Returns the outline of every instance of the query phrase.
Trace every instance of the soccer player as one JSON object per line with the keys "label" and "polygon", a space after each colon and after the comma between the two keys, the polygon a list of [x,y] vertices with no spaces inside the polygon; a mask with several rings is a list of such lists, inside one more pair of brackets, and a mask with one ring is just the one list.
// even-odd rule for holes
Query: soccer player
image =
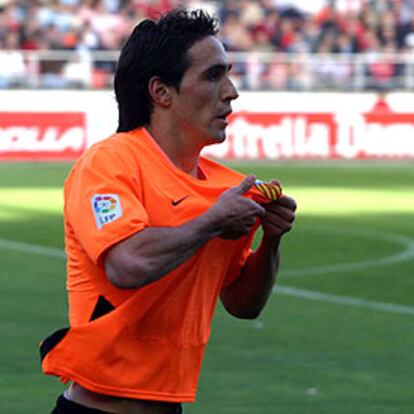
{"label": "soccer player", "polygon": [[[238,318],[256,318],[265,305],[275,280],[279,259],[279,246],[283,235],[292,228],[296,207],[295,200],[285,195],[275,202],[264,195],[278,195],[274,188],[262,194],[253,175],[245,176],[200,155],[203,146],[223,142],[232,101],[239,96],[229,77],[231,67],[224,49],[217,37],[217,20],[201,11],[175,11],[163,16],[157,21],[144,20],[134,29],[120,55],[115,78],[115,91],[119,109],[119,124],[117,133],[91,147],[75,164],[65,183],[65,203],[64,210],[70,328],[60,329],[41,344],[42,367],[45,373],[59,376],[70,387],[59,397],[53,413],[105,413],[166,414],[182,412],[181,403],[194,401],[199,373],[217,299],[220,298],[227,311]],[[262,241],[256,251],[251,250],[252,237],[259,226],[263,229]]]}

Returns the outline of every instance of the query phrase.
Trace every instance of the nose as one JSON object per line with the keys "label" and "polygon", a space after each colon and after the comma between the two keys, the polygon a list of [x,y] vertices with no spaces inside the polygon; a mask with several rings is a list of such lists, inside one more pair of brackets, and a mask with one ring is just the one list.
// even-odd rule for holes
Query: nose
{"label": "nose", "polygon": [[225,101],[229,101],[229,102],[238,98],[239,96],[238,92],[236,87],[230,78],[231,77],[226,76],[225,80],[225,84],[223,88],[223,100]]}

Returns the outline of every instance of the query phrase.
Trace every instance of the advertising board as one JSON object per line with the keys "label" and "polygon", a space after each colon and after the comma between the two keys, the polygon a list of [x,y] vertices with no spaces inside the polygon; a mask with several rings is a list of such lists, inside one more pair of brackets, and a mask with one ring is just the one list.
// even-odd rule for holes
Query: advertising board
{"label": "advertising board", "polygon": [[[414,119],[413,94],[395,93],[385,97],[372,93],[289,93],[243,92],[233,105],[234,113],[230,116],[226,142],[205,148],[204,155],[227,160],[324,159],[414,159]],[[113,134],[116,130],[117,112],[116,103],[112,93],[103,91],[0,91],[0,160],[56,160],[74,160],[90,145]]]}

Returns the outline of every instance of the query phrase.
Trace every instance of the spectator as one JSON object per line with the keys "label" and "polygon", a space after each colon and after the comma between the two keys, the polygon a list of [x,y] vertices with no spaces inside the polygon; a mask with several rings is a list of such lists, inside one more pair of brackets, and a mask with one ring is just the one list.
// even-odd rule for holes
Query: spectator
{"label": "spectator", "polygon": [[[303,1],[289,1],[259,0],[255,2],[244,0],[229,0],[220,2],[211,2],[217,10],[223,26],[237,27],[237,33],[243,33],[240,40],[234,39],[231,43],[235,50],[253,49],[256,32],[265,32],[273,45],[285,51],[289,46],[292,38],[297,31],[302,34],[312,50],[316,50],[317,44],[326,32],[332,32],[337,36],[346,33],[352,37],[354,42],[358,42],[364,32],[374,31],[383,45],[391,40],[398,50],[403,48],[407,29],[412,24],[413,6],[410,1],[388,1],[375,2],[363,1],[329,1],[321,8],[321,1],[312,3],[312,9]],[[47,28],[52,24],[62,33],[62,39],[67,31],[81,30],[88,22],[100,39],[94,44],[107,49],[119,49],[131,25],[144,18],[155,16],[172,8],[193,3],[189,1],[169,0],[67,0],[40,1],[34,2],[24,2],[14,1],[4,2],[0,10],[0,36],[4,36],[5,31],[18,31],[31,34],[35,31]],[[24,44],[25,36],[21,36],[20,43]],[[251,38],[247,43],[246,38]],[[309,13],[310,9],[314,14]]]}
{"label": "spectator", "polygon": [[122,14],[116,13],[111,13],[107,10],[105,0],[94,1],[94,6],[92,10],[88,10],[89,13],[85,19],[87,23],[89,23],[93,31],[99,35],[101,47],[107,50],[114,50],[118,49],[124,34],[127,28],[127,25]]}
{"label": "spectator", "polygon": [[16,32],[8,32],[3,40],[0,37],[0,88],[15,87],[21,85],[26,75],[26,67],[22,53],[17,50],[18,42],[18,37]]}
{"label": "spectator", "polygon": [[227,50],[232,51],[247,51],[252,49],[254,44],[252,36],[248,29],[238,17],[236,14],[229,14],[221,29],[221,37],[224,44]]}
{"label": "spectator", "polygon": [[276,33],[272,40],[273,45],[279,50],[287,52],[289,48],[294,41],[295,35],[295,31],[293,21],[290,19],[282,19],[279,29]]}
{"label": "spectator", "polygon": [[278,30],[280,25],[281,19],[280,15],[277,10],[273,8],[274,9],[268,9],[262,19],[254,24],[251,29],[253,38],[256,42],[256,36],[260,36],[263,40],[265,38],[269,46],[273,46],[271,41],[275,36]]}
{"label": "spectator", "polygon": [[93,68],[89,53],[86,51],[79,51],[64,65],[63,72],[64,78],[68,81],[71,87],[78,88],[82,88],[87,87],[92,84]]}
{"label": "spectator", "polygon": [[[342,35],[347,34],[352,40],[352,53],[366,49],[364,36],[366,32],[374,33],[383,46],[391,42],[399,50],[404,48],[406,35],[413,32],[413,3],[407,0],[371,2],[366,0],[350,1],[325,1],[323,6],[322,0],[312,2],[312,7],[304,1],[291,1],[260,0],[253,2],[245,0],[226,0],[221,2],[207,2],[211,9],[216,9],[221,21],[225,38],[230,50],[254,50],[257,36],[260,40],[260,49],[267,49],[265,34],[270,47],[282,51],[295,51],[297,46],[291,47],[291,43],[301,43],[299,50],[308,49],[315,52],[326,33],[333,33],[341,44],[346,43]],[[30,2],[11,0],[0,3],[0,37],[4,37],[6,32],[19,31],[20,47],[33,49],[37,47],[35,38],[49,32],[52,24],[56,36],[49,37],[46,41],[45,48],[55,48],[61,42],[65,48],[75,48],[79,45],[73,45],[75,32],[88,33],[87,38],[78,35],[77,40],[82,46],[86,44],[89,49],[119,49],[131,27],[144,18],[156,16],[172,8],[190,4],[200,5],[200,1],[156,0],[57,0]],[[338,47],[337,53],[349,53],[349,47]]]}
{"label": "spectator", "polygon": [[367,67],[368,83],[368,87],[380,91],[386,91],[395,87],[397,83],[397,76],[399,72],[398,66],[392,57],[396,50],[395,49],[394,45],[390,44],[385,47],[378,50],[382,52],[381,54],[375,53],[371,53],[369,57],[369,62]]}
{"label": "spectator", "polygon": [[[204,1],[200,0],[39,0],[28,2],[17,0],[0,0],[0,47],[4,49],[5,40],[11,32],[17,34],[17,49],[30,50],[79,50],[83,51],[108,50],[119,50],[124,42],[126,35],[136,23],[148,17],[156,17],[161,13],[180,6],[206,7],[211,11],[215,11],[220,19],[222,40],[228,50],[235,52],[280,52],[292,54],[313,53],[319,54],[334,53],[345,58],[354,53],[366,53],[371,63],[385,50],[393,50],[397,53],[412,49],[408,44],[414,36],[413,0],[316,0],[309,2],[302,0],[258,0],[254,2],[243,0]],[[264,64],[256,54],[248,59],[248,68],[244,62],[237,62],[234,72],[240,79],[240,84],[249,83],[244,77],[256,80],[251,84],[263,89],[269,82],[265,79],[268,73],[284,72],[285,66]],[[94,71],[105,79],[104,85],[109,84],[113,75],[114,65],[103,60],[94,64]],[[332,65],[333,59],[324,57],[322,72]],[[349,73],[351,69],[342,63],[341,71]],[[402,69],[397,65],[397,70],[399,74]],[[289,70],[290,76],[296,71]],[[254,71],[249,75],[248,70]]]}
{"label": "spectator", "polygon": [[302,31],[304,39],[308,46],[309,52],[315,52],[321,38],[321,30],[316,19],[311,16],[303,21]]}
{"label": "spectator", "polygon": [[87,20],[82,23],[82,25],[78,31],[78,38],[76,46],[77,50],[97,50],[103,48],[99,34],[92,28],[91,23]]}

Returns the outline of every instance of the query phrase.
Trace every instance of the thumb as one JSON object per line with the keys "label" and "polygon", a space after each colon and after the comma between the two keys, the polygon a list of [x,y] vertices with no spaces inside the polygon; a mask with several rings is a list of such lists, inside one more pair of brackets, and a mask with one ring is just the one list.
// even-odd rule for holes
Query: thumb
{"label": "thumb", "polygon": [[256,178],[254,175],[250,174],[240,183],[240,184],[234,187],[233,187],[238,194],[242,195],[244,194],[255,184]]}

